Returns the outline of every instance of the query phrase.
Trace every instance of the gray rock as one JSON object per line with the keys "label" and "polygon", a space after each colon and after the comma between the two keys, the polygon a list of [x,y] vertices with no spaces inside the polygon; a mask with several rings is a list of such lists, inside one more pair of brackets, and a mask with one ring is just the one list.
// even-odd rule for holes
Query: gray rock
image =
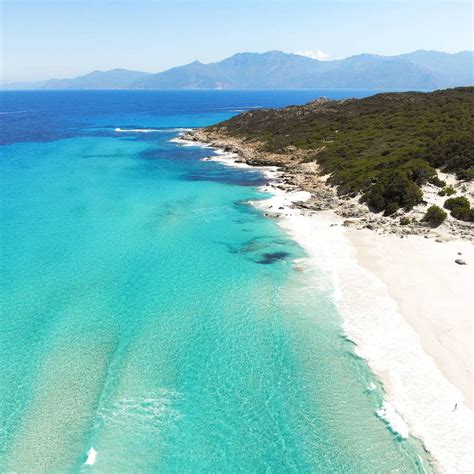
{"label": "gray rock", "polygon": [[460,259],[456,259],[455,262],[456,263],[459,265],[465,265],[467,264],[464,260]]}

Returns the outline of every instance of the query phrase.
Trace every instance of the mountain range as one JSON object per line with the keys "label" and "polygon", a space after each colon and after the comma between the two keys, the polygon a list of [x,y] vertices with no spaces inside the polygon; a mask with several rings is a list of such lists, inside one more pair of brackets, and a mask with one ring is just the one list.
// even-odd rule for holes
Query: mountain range
{"label": "mountain range", "polygon": [[197,61],[154,74],[123,69],[115,69],[108,71],[95,71],[85,75],[68,79],[52,79],[40,82],[8,84],[3,86],[4,89],[135,89],[165,90],[178,89],[184,90],[203,89],[322,89],[326,88],[369,89],[435,89],[459,86],[474,85],[474,51],[465,51],[453,54],[434,51],[419,50],[411,53],[394,56],[386,56],[363,54],[331,61],[322,61],[299,55],[273,51],[262,53],[239,53],[222,61],[206,64]]}

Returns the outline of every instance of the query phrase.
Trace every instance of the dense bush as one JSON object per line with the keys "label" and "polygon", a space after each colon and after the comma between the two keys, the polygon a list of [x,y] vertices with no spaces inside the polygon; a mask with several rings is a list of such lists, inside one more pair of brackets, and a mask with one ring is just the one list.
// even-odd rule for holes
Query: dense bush
{"label": "dense bush", "polygon": [[446,200],[444,204],[444,208],[450,210],[453,217],[460,220],[474,222],[474,208],[472,210],[469,202],[467,198],[463,197],[458,197],[456,198],[451,198]]}
{"label": "dense bush", "polygon": [[396,170],[388,170],[380,175],[376,183],[369,187],[362,197],[362,202],[366,202],[371,211],[378,212],[384,211],[384,215],[390,215],[396,212],[400,207],[409,210],[422,201],[422,193],[419,187],[412,181],[408,177],[406,171]]}
{"label": "dense bush", "polygon": [[447,213],[442,209],[435,205],[431,205],[428,209],[423,219],[423,221],[432,227],[437,227],[447,218]]}
{"label": "dense bush", "polygon": [[457,171],[456,175],[459,180],[466,181],[470,181],[474,180],[474,168],[469,168],[471,169],[462,170],[458,170],[458,173]]}
{"label": "dense bush", "polygon": [[432,178],[436,175],[436,170],[431,166],[425,160],[417,159],[412,159],[402,166],[407,172],[409,178],[417,184],[422,185],[428,182]]}
{"label": "dense bush", "polygon": [[[441,167],[446,171],[455,173],[458,179],[465,180],[473,179],[474,167],[474,157],[473,118],[471,114],[471,117],[466,116],[467,123],[459,124],[461,128],[457,130],[454,134],[447,130],[444,132],[440,129],[436,135],[427,145],[424,158],[428,161],[435,167]],[[441,115],[440,119],[444,118]]]}
{"label": "dense bush", "polygon": [[402,217],[401,217],[399,222],[401,226],[402,225],[406,225],[410,224],[410,219],[408,217],[404,216]]}

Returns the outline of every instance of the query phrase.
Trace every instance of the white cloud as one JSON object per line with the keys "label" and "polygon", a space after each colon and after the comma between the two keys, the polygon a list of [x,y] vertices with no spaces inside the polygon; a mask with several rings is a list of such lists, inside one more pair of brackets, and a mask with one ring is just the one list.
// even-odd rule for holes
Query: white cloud
{"label": "white cloud", "polygon": [[310,50],[307,50],[303,51],[297,51],[295,54],[323,61],[329,59],[330,55],[320,50],[316,50],[314,51]]}

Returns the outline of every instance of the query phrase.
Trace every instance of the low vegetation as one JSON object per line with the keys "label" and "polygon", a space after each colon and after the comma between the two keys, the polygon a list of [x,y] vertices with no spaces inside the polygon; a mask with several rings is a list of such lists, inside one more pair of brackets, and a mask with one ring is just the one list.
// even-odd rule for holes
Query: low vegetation
{"label": "low vegetation", "polygon": [[451,211],[451,215],[455,218],[463,221],[474,222],[474,208],[471,208],[469,201],[464,197],[458,197],[452,198],[446,200],[444,204],[444,208]]}
{"label": "low vegetation", "polygon": [[319,100],[306,105],[277,110],[260,110],[247,112],[213,127],[233,136],[262,143],[262,150],[277,153],[290,153],[293,147],[305,150],[308,161],[318,160],[323,173],[330,174],[329,183],[337,185],[339,193],[351,196],[361,195],[363,200],[374,211],[391,215],[401,208],[408,210],[423,200],[420,186],[428,182],[444,188],[447,184],[437,177],[436,169],[454,173],[460,181],[474,179],[474,86],[427,93],[412,92],[379,94],[368,98],[339,101]]}
{"label": "low vegetation", "polygon": [[429,181],[430,184],[432,184],[437,187],[442,188],[446,186],[446,182],[442,180],[437,176],[433,176]]}
{"label": "low vegetation", "polygon": [[437,227],[443,223],[447,216],[447,213],[442,209],[435,205],[431,205],[428,209],[423,219],[423,221],[432,227]]}
{"label": "low vegetation", "polygon": [[438,195],[443,196],[450,196],[457,193],[456,189],[453,186],[449,185],[451,186],[446,186],[441,190],[438,193]]}

